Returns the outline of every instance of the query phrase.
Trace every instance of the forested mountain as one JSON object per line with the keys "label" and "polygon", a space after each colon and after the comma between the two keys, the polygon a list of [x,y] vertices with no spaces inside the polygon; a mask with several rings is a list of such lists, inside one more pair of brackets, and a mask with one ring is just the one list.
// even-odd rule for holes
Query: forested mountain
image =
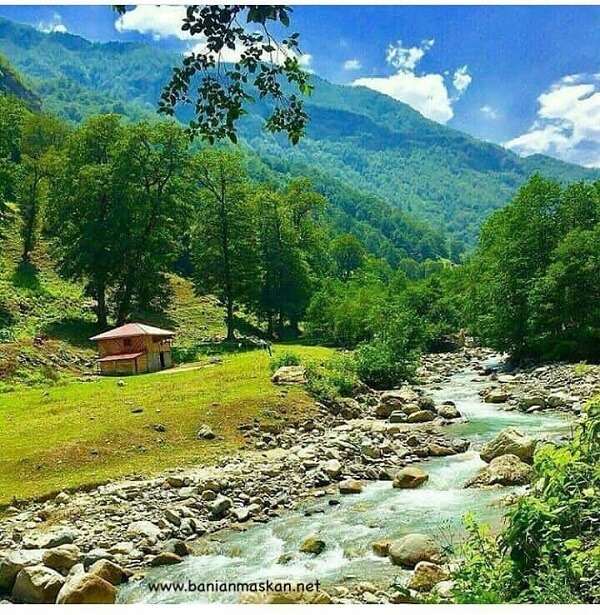
{"label": "forested mountain", "polygon": [[28,88],[21,78],[4,57],[0,55],[0,94],[17,98],[23,101],[32,109],[36,110],[40,108],[41,102],[38,96]]}
{"label": "forested mountain", "polygon": [[[471,245],[486,217],[513,197],[517,189],[535,172],[564,181],[597,178],[599,173],[543,156],[522,158],[499,146],[481,141],[426,119],[413,109],[386,96],[365,88],[338,86],[313,76],[314,92],[306,107],[311,118],[306,139],[293,148],[281,137],[264,133],[259,129],[267,109],[258,104],[243,123],[241,133],[247,144],[276,170],[297,174],[318,168],[322,184],[332,190],[341,182],[359,192],[374,195],[370,210],[384,207],[384,220],[388,218],[385,202],[402,212],[411,214]],[[0,19],[0,51],[33,83],[47,110],[76,122],[94,113],[118,112],[134,120],[152,116],[162,86],[168,79],[171,69],[180,59],[177,54],[140,43],[92,43],[80,37],[61,33],[44,34],[30,27]],[[353,205],[345,203],[341,207],[348,214]]]}

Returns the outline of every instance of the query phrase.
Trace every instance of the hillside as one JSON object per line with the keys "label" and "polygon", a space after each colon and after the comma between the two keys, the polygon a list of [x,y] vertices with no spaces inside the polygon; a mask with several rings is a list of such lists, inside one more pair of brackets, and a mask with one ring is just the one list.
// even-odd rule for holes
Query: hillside
{"label": "hillside", "polygon": [[[532,173],[537,172],[565,181],[597,178],[599,173],[543,156],[521,158],[507,150],[428,120],[406,105],[368,89],[334,85],[314,75],[315,92],[306,106],[311,118],[307,136],[298,147],[290,147],[283,138],[266,134],[259,128],[266,109],[257,104],[242,126],[243,139],[276,170],[297,175],[299,170],[318,171],[325,185],[340,181],[358,193],[368,193],[405,213],[412,214],[472,245],[483,220],[509,200]],[[44,34],[30,27],[0,19],[0,51],[33,83],[47,109],[75,122],[97,112],[119,112],[132,119],[151,117],[162,86],[179,58],[176,54],[139,43],[92,43],[80,37],[60,33]]]}
{"label": "hillside", "polygon": [[19,74],[15,71],[6,59],[0,54],[0,94],[17,98],[24,101],[31,110],[39,110],[41,107],[41,100],[23,81]]}
{"label": "hillside", "polygon": [[[96,348],[88,339],[99,332],[93,310],[93,304],[84,294],[82,285],[63,280],[56,274],[49,244],[43,239],[34,251],[30,265],[20,263],[21,252],[17,226],[14,220],[0,253],[0,392],[10,390],[20,383],[33,384],[51,384],[69,377],[92,373]],[[224,311],[212,297],[195,297],[190,281],[175,275],[171,275],[172,300],[164,312],[137,314],[139,318],[156,325],[173,327],[177,332],[176,348],[181,352],[188,352],[199,343],[221,339],[225,332],[223,317]],[[249,325],[240,320],[240,328],[244,334],[249,332]]]}

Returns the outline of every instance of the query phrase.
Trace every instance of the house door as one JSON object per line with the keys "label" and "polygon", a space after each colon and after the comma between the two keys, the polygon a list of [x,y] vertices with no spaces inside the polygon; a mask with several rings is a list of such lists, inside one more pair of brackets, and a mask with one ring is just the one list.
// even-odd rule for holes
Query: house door
{"label": "house door", "polygon": [[165,369],[165,359],[164,352],[161,351],[159,354],[160,360],[161,369]]}

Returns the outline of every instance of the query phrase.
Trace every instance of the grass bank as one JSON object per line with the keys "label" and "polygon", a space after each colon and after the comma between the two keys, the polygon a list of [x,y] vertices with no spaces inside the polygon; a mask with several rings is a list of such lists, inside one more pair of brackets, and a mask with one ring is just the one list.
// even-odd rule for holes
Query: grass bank
{"label": "grass bank", "polygon": [[[264,421],[273,421],[310,412],[312,401],[301,387],[280,388],[270,383],[269,356],[264,350],[223,356],[223,362],[199,364],[197,368],[136,376],[125,379],[125,386],[118,386],[117,378],[103,378],[88,382],[73,381],[48,388],[21,387],[0,395],[0,503],[8,503],[14,497],[22,499],[132,475],[148,475],[166,469],[205,464],[242,447],[244,443],[238,426],[258,418]],[[333,351],[324,348],[295,345],[275,346],[274,353],[290,350],[304,359],[326,359]],[[210,424],[218,437],[213,441],[197,440],[196,433],[202,423]]]}

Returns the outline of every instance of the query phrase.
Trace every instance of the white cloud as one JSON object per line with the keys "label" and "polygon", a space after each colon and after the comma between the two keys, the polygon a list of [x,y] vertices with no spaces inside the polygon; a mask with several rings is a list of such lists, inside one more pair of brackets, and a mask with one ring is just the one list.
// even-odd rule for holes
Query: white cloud
{"label": "white cloud", "polygon": [[480,109],[480,111],[483,115],[492,120],[495,120],[499,118],[499,112],[489,104],[484,104]]}
{"label": "white cloud", "polygon": [[156,40],[173,36],[181,40],[188,40],[192,38],[189,32],[180,30],[186,14],[186,7],[179,5],[139,5],[118,17],[115,23],[116,30],[120,32],[135,31],[144,34],[150,34]]}
{"label": "white cloud", "polygon": [[453,85],[458,94],[462,94],[468,88],[472,81],[472,77],[468,72],[468,68],[466,64],[464,66],[458,69],[454,72],[453,79]]}
{"label": "white cloud", "polygon": [[467,65],[457,69],[451,79],[451,85],[455,91],[452,96],[449,91],[449,86],[447,82],[450,78],[448,70],[441,73],[428,73],[418,74],[416,70],[420,61],[435,43],[435,39],[426,39],[418,46],[404,47],[401,40],[389,46],[386,52],[386,62],[396,70],[395,74],[385,77],[364,77],[355,80],[351,85],[364,86],[388,95],[393,98],[409,105],[430,119],[442,123],[446,123],[454,116],[453,105],[464,93],[471,83],[472,78],[468,71]]}
{"label": "white cloud", "polygon": [[37,29],[45,33],[61,33],[63,34],[68,32],[67,28],[62,22],[62,18],[59,13],[54,13],[54,14],[51,20],[47,22],[39,22],[37,25]]}
{"label": "white cloud", "polygon": [[362,66],[361,62],[357,59],[350,59],[345,61],[343,65],[343,69],[347,71],[358,70],[362,68]]}
{"label": "white cloud", "polygon": [[394,44],[389,44],[386,54],[386,60],[388,64],[399,70],[413,71],[425,54],[435,43],[434,39],[422,40],[420,47],[403,47],[401,39]]}
{"label": "white cloud", "polygon": [[600,74],[588,75],[579,74],[565,76],[538,97],[539,107],[536,118],[531,127],[524,133],[504,144],[522,155],[541,153],[560,158],[567,161],[592,167],[600,167]]}

